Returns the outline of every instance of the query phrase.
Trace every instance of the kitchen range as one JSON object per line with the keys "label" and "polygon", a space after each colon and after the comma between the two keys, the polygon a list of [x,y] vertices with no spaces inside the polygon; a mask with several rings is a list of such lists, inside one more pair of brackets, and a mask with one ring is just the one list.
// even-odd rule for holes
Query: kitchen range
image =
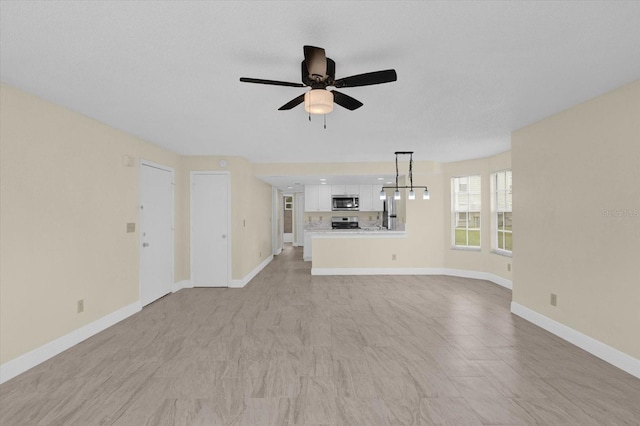
{"label": "kitchen range", "polygon": [[351,230],[356,229],[360,229],[359,224],[358,217],[354,216],[348,217],[343,217],[333,216],[331,219],[331,228],[335,230],[336,229],[346,229]]}

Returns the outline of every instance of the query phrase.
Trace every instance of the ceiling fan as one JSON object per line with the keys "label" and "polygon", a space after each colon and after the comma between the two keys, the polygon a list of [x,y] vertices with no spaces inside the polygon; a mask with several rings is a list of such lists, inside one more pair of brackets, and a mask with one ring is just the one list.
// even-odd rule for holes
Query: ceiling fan
{"label": "ceiling fan", "polygon": [[397,72],[393,69],[372,72],[335,79],[335,62],[331,59],[326,57],[324,48],[309,46],[304,46],[304,59],[301,64],[302,72],[302,83],[298,83],[242,77],[240,78],[241,82],[293,87],[310,87],[311,89],[280,107],[279,110],[289,110],[304,102],[306,111],[310,114],[326,114],[333,111],[333,102],[349,110],[355,110],[363,105],[360,101],[336,90],[327,90],[327,87],[344,88],[373,85],[397,81]]}

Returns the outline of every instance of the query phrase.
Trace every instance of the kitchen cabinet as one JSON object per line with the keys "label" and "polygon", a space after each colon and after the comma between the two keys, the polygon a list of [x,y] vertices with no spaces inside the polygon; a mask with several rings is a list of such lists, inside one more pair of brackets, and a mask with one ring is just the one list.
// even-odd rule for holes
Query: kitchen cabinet
{"label": "kitchen cabinet", "polygon": [[359,200],[359,211],[372,211],[379,212],[383,210],[383,201],[379,197],[379,193],[381,189],[382,185],[360,185],[359,188],[360,197]]}
{"label": "kitchen cabinet", "polygon": [[305,191],[304,200],[305,204],[304,209],[307,213],[308,212],[318,211],[319,201],[319,185],[305,185]]}
{"label": "kitchen cabinet", "polygon": [[312,259],[312,251],[311,238],[311,234],[305,230],[304,235],[303,260],[306,261],[311,261]]}
{"label": "kitchen cabinet", "polygon": [[305,185],[305,196],[304,198],[305,202],[304,206],[305,208],[305,212],[331,212],[331,186],[327,185]]}
{"label": "kitchen cabinet", "polygon": [[318,201],[319,211],[324,212],[331,212],[332,208],[331,187],[328,185],[319,185],[319,194]]}
{"label": "kitchen cabinet", "polygon": [[358,185],[331,185],[331,194],[334,195],[359,195],[359,190],[360,186]]}

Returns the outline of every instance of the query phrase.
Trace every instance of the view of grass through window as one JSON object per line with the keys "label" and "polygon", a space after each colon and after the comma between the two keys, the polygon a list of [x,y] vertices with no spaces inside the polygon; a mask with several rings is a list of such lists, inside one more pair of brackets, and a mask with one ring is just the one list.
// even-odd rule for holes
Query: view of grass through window
{"label": "view of grass through window", "polygon": [[479,175],[474,176],[469,176],[452,178],[452,203],[453,245],[460,247],[480,247],[481,234],[480,230],[481,206],[481,179]]}
{"label": "view of grass through window", "polygon": [[494,236],[494,249],[511,252],[513,248],[512,241],[512,170],[503,170],[493,174],[493,184],[495,189],[494,196],[494,209],[495,213],[494,220],[496,234]]}

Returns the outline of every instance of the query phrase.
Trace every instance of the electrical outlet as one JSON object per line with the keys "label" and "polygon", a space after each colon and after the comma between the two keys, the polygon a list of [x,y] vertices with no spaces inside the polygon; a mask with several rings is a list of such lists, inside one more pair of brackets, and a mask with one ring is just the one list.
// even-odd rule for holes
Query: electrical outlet
{"label": "electrical outlet", "polygon": [[392,260],[395,261],[396,259],[396,254],[392,254]]}
{"label": "electrical outlet", "polygon": [[81,313],[84,312],[84,299],[81,299],[77,301],[77,313]]}
{"label": "electrical outlet", "polygon": [[262,258],[262,253],[260,250],[259,254],[259,258]]}
{"label": "electrical outlet", "polygon": [[557,306],[557,295],[552,293],[551,292],[550,299],[550,304],[553,306]]}
{"label": "electrical outlet", "polygon": [[507,271],[511,271],[511,263],[507,263]]}

